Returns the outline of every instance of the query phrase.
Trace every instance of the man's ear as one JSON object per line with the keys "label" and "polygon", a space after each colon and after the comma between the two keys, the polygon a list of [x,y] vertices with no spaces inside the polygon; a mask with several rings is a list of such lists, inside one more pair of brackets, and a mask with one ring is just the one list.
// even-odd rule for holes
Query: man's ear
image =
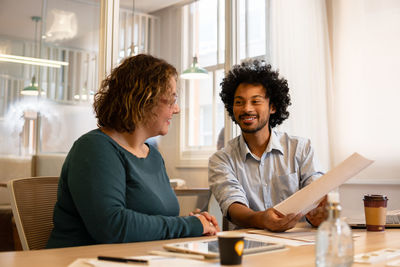
{"label": "man's ear", "polygon": [[275,104],[270,104],[270,114],[272,114],[276,113],[276,109],[274,105]]}

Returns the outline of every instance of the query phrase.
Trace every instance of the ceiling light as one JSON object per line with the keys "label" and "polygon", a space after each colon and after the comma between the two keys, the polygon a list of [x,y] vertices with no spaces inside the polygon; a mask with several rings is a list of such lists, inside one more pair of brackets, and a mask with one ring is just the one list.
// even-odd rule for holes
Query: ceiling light
{"label": "ceiling light", "polygon": [[193,62],[191,66],[183,72],[180,76],[183,79],[205,79],[209,77],[208,75],[208,71],[205,69],[199,66],[198,65],[197,57],[195,55],[193,58]]}
{"label": "ceiling light", "polygon": [[[34,82],[36,82],[36,78],[37,77],[33,76],[30,85],[22,89],[21,93],[22,95],[31,96],[37,96],[39,94],[39,90],[38,85]],[[42,90],[41,93],[43,95],[46,93]]]}
{"label": "ceiling light", "polygon": [[52,42],[66,40],[74,38],[77,34],[77,17],[75,13],[61,10],[54,9],[50,11],[53,16],[53,21],[50,28],[46,34],[46,38],[47,42]]}
{"label": "ceiling light", "polygon": [[28,57],[22,56],[18,56],[6,54],[0,54],[0,61],[7,62],[19,63],[24,64],[34,65],[50,67],[59,68],[62,66],[67,66],[70,64],[67,62],[59,61],[43,59],[39,58]]}

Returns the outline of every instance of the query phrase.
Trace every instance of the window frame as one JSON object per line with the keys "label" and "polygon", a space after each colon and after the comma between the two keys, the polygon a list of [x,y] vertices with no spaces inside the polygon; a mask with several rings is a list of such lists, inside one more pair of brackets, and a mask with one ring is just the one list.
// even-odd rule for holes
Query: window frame
{"label": "window frame", "polygon": [[[216,57],[217,65],[201,66],[213,74],[212,82],[213,86],[212,91],[213,98],[212,103],[212,126],[213,144],[210,146],[188,146],[188,139],[189,132],[187,132],[189,116],[186,112],[187,89],[194,86],[194,81],[181,80],[180,100],[181,112],[180,118],[179,145],[179,163],[176,167],[207,167],[208,159],[216,150],[216,145],[219,129],[216,129],[217,111],[218,86],[216,83],[216,72],[225,70],[225,62],[220,63],[220,54],[222,53],[220,45],[221,39],[226,36],[221,36],[220,25],[221,16],[220,1],[217,2],[217,22],[217,50]],[[194,15],[190,16],[190,5],[197,4],[196,2],[182,6],[182,41],[181,46],[183,47],[182,52],[182,63],[183,69],[187,68],[192,62],[192,55],[189,51],[196,51],[195,54],[198,54],[198,49],[197,44],[194,43],[196,38],[195,34],[192,30],[196,19]],[[224,120],[226,120],[226,116],[224,116]],[[225,43],[225,50],[226,48],[226,41]]]}
{"label": "window frame", "polygon": [[[270,58],[270,49],[268,40],[269,32],[268,23],[270,19],[268,11],[270,5],[269,1],[265,1],[265,37],[265,48],[266,54],[242,59],[240,59],[240,0],[225,0],[225,32],[224,37],[225,47],[225,58],[224,62],[216,65],[203,67],[209,71],[216,71],[216,66],[224,68],[225,73],[229,72],[232,66],[239,63],[244,60],[259,58]],[[189,149],[186,146],[187,134],[187,116],[184,109],[181,110],[180,126],[179,163],[176,167],[207,167],[208,159],[217,149],[214,147],[193,147]],[[240,129],[231,119],[226,110],[224,110],[224,146],[228,141],[237,136],[241,133]],[[188,52],[185,51],[185,43],[189,37],[182,37],[182,45],[183,49],[182,56],[182,66],[187,66]],[[214,96],[213,103],[213,116],[216,111],[216,97],[215,75],[213,75],[213,90]],[[182,82],[182,91],[181,106],[184,107],[185,96],[183,95],[189,82]],[[219,58],[220,49],[219,44],[221,36],[219,29],[219,25],[217,25],[218,32],[217,33],[217,62]],[[183,17],[182,24],[182,32],[187,31],[187,25],[192,26],[193,21],[185,22]],[[247,34],[245,32],[245,51],[248,52],[247,43],[249,42]],[[248,21],[244,21],[247,30],[248,30]],[[247,0],[245,0],[245,8],[248,8]],[[220,10],[217,14],[219,23]],[[189,49],[194,48],[189,45]],[[216,119],[214,115],[212,120]],[[245,16],[245,20],[249,17]],[[247,14],[247,9],[244,13]]]}

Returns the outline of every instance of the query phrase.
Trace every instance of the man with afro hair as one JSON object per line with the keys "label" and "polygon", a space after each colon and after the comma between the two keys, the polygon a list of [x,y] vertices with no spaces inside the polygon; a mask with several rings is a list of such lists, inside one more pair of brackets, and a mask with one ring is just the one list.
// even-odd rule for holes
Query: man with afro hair
{"label": "man with afro hair", "polygon": [[[272,207],[320,177],[323,173],[317,161],[309,139],[291,136],[286,133],[276,131],[274,128],[282,123],[289,115],[287,108],[291,104],[287,80],[279,77],[278,71],[272,70],[271,65],[259,60],[252,60],[233,67],[226,76],[221,83],[222,89],[220,96],[231,118],[241,129],[241,135],[229,141],[226,147],[212,155],[209,161],[209,181],[210,187],[221,208],[224,217],[234,224],[234,228],[259,228],[274,231],[284,231],[294,227],[304,214],[293,214],[283,215]],[[318,226],[325,218],[324,200],[304,217],[314,226]]]}

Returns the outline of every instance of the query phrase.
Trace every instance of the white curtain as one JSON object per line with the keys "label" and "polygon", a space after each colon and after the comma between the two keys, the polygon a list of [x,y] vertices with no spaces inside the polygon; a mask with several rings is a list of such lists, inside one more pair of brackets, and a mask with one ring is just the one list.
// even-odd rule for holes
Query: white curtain
{"label": "white curtain", "polygon": [[336,126],[330,130],[333,135],[333,150],[334,162],[338,162],[353,152],[357,151],[374,160],[374,164],[357,176],[358,182],[377,183],[400,183],[400,126],[399,122],[400,108],[399,102],[400,96],[400,85],[399,81],[400,67],[400,1],[392,0],[383,1],[379,0],[331,0],[332,20],[332,34],[334,85],[334,108],[332,116],[332,123]]}
{"label": "white curtain", "polygon": [[270,5],[270,57],[273,68],[279,69],[281,75],[288,80],[292,104],[289,109],[290,117],[278,129],[293,135],[310,138],[317,155],[323,167],[327,169],[331,167],[329,143],[328,110],[328,98],[332,89],[332,85],[329,50],[327,16],[325,1],[319,0],[271,0]]}

